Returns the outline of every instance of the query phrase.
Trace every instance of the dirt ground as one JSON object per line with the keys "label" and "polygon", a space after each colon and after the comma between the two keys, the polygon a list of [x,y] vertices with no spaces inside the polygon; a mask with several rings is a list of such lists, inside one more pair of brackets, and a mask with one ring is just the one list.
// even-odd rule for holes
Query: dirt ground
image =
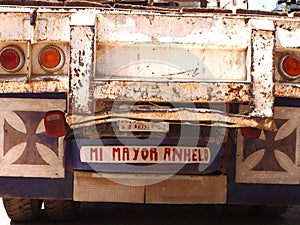
{"label": "dirt ground", "polygon": [[186,206],[188,205],[148,205],[126,204],[112,204],[90,203],[83,203],[78,218],[74,221],[67,223],[59,223],[48,221],[46,214],[44,210],[41,211],[41,214],[37,221],[28,223],[12,223],[5,213],[1,198],[0,200],[0,225],[50,225],[61,224],[65,225],[69,224],[74,225],[145,225],[180,225],[211,225],[211,224],[226,225],[300,225],[300,206],[291,206],[286,213],[279,217],[267,217],[254,214],[250,214],[242,216],[228,216],[220,214],[220,212],[216,211],[214,206],[210,205]]}

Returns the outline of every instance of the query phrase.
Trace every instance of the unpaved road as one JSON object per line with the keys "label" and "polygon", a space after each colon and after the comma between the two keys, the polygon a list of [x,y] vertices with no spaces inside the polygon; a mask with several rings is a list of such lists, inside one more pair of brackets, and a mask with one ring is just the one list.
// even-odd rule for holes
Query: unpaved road
{"label": "unpaved road", "polygon": [[41,215],[36,222],[24,223],[12,223],[6,215],[1,200],[0,205],[0,225],[65,225],[69,224],[74,225],[150,225],[154,224],[157,225],[300,225],[300,207],[296,206],[290,207],[288,212],[280,217],[275,217],[271,218],[259,216],[252,214],[246,216],[222,217],[217,214],[214,207],[210,205],[192,206],[148,205],[112,204],[83,203],[78,219],[72,222],[66,223],[57,223],[49,221],[43,209]]}

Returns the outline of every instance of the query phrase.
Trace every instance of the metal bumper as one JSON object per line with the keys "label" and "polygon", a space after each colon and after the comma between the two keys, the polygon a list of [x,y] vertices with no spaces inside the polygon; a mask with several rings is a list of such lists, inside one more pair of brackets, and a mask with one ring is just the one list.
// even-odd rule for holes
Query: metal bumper
{"label": "metal bumper", "polygon": [[158,121],[156,122],[163,121],[173,123],[177,123],[195,125],[216,126],[232,128],[233,127],[253,127],[267,130],[276,131],[276,125],[273,119],[269,118],[263,118],[248,116],[232,114],[218,111],[214,110],[203,109],[175,108],[170,109],[138,109],[126,110],[115,112],[109,111],[111,112],[96,113],[95,115],[89,116],[71,115],[67,116],[67,121],[74,129],[87,126],[91,126],[103,123],[114,122],[122,120],[133,120]]}

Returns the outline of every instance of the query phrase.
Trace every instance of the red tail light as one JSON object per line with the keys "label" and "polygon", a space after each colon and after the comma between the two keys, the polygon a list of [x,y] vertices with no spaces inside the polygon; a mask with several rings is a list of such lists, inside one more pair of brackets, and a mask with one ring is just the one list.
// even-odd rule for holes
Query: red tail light
{"label": "red tail light", "polygon": [[249,138],[256,139],[260,137],[261,133],[261,129],[254,128],[250,127],[243,127],[241,130],[242,134],[245,138]]}
{"label": "red tail light", "polygon": [[279,67],[281,74],[286,78],[292,80],[294,80],[300,77],[300,59],[296,57],[290,55],[286,55],[281,59]]}
{"label": "red tail light", "polygon": [[19,70],[23,67],[24,63],[24,55],[22,51],[17,47],[13,46],[9,46],[4,48],[3,48],[0,53],[0,61],[1,67],[5,70],[9,72],[15,72]]}
{"label": "red tail light", "polygon": [[47,112],[44,117],[44,123],[47,135],[50,137],[57,137],[64,136],[66,133],[66,124],[64,114],[60,111],[49,111],[51,112]]}
{"label": "red tail light", "polygon": [[43,69],[50,72],[54,72],[58,70],[63,66],[65,59],[63,52],[61,49],[55,46],[48,46],[44,48],[43,48],[40,53],[39,56],[39,62]]}

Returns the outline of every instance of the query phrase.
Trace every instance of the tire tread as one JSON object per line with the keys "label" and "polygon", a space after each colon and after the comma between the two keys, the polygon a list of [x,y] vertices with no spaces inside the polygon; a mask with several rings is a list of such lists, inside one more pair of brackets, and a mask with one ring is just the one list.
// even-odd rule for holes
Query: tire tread
{"label": "tire tread", "polygon": [[21,222],[25,222],[34,220],[39,214],[39,212],[41,208],[42,200],[35,199],[19,198],[3,198],[3,204],[6,211],[8,215],[12,221]]}
{"label": "tire tread", "polygon": [[80,207],[80,203],[79,202],[75,202],[71,200],[45,200],[45,208],[48,215],[48,219],[50,220],[61,221],[66,221],[75,219]]}

